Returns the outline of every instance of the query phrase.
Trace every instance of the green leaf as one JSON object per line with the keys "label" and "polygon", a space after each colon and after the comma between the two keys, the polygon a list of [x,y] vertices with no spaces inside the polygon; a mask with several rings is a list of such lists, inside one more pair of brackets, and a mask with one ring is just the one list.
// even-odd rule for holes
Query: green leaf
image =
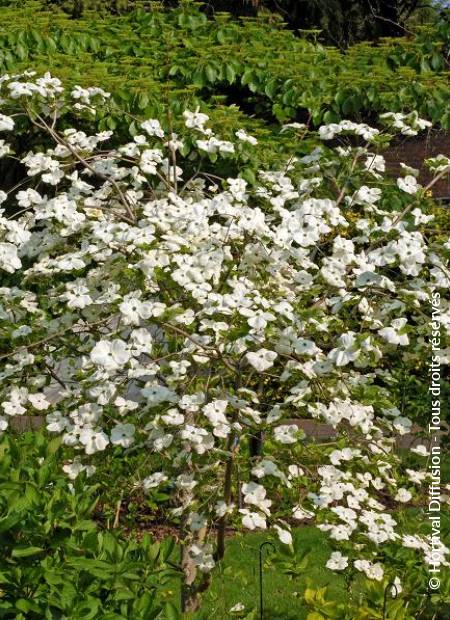
{"label": "green leaf", "polygon": [[47,446],[47,455],[52,455],[56,453],[59,449],[61,446],[62,442],[62,438],[60,437],[56,437],[49,441],[49,442]]}
{"label": "green leaf", "polygon": [[92,597],[88,597],[87,600],[77,607],[75,611],[75,617],[79,618],[83,618],[83,620],[90,620],[98,617],[98,613],[100,605],[100,601]]}
{"label": "green leaf", "polygon": [[225,68],[225,72],[226,78],[230,84],[234,83],[236,79],[236,74],[235,70],[232,65],[228,64]]}
{"label": "green leaf", "polygon": [[207,79],[210,83],[214,83],[216,79],[216,72],[214,68],[212,66],[208,65],[205,68],[205,74]]}
{"label": "green leaf", "polygon": [[307,604],[312,605],[315,603],[316,599],[316,591],[311,589],[312,588],[306,588],[305,592],[304,593],[304,599]]}
{"label": "green leaf", "polygon": [[115,119],[113,117],[109,116],[106,120],[106,124],[108,128],[112,130],[116,129],[117,125],[117,123]]}
{"label": "green leaf", "polygon": [[267,82],[264,89],[265,93],[269,98],[273,99],[278,89],[278,87],[277,80],[273,79]]}
{"label": "green leaf", "polygon": [[21,558],[28,557],[39,554],[45,550],[41,547],[29,546],[23,546],[21,547],[17,547],[13,549],[11,553],[12,557]]}
{"label": "green leaf", "polygon": [[254,170],[250,168],[245,168],[240,174],[241,177],[251,185],[255,185],[256,183],[256,176]]}
{"label": "green leaf", "polygon": [[113,570],[114,570],[114,566],[104,561],[86,558],[70,558],[67,562],[70,566],[78,570],[84,570],[95,577],[105,580],[109,579]]}
{"label": "green leaf", "polygon": [[13,512],[15,513],[10,514],[6,517],[2,519],[0,519],[0,532],[4,532],[13,528],[16,524],[20,522],[22,518],[20,514],[17,512]]}
{"label": "green leaf", "polygon": [[182,617],[181,616],[179,612],[172,602],[167,602],[165,606],[165,616],[166,620],[178,620]]}
{"label": "green leaf", "polygon": [[149,98],[147,94],[148,93],[140,93],[138,97],[138,108],[141,110],[145,110],[145,109],[149,103]]}
{"label": "green leaf", "polygon": [[450,130],[450,112],[448,111],[444,113],[440,120],[442,127],[447,130]]}
{"label": "green leaf", "polygon": [[18,599],[15,604],[16,609],[23,612],[27,613],[31,611],[37,612],[38,613],[41,611],[39,606],[35,603],[34,602],[27,599]]}

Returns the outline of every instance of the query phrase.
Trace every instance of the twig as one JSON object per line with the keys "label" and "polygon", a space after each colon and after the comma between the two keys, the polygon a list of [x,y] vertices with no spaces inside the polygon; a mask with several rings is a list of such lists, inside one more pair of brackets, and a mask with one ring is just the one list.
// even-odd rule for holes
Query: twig
{"label": "twig", "polygon": [[66,147],[77,160],[87,169],[95,175],[107,182],[111,183],[117,192],[128,214],[130,223],[134,223],[135,219],[134,213],[128,201],[116,181],[111,177],[104,175],[93,168],[84,158],[80,156],[70,143],[65,140],[53,129],[45,121],[42,117],[38,115],[39,120],[43,125],[43,127],[33,121],[36,126],[47,130],[56,142]]}

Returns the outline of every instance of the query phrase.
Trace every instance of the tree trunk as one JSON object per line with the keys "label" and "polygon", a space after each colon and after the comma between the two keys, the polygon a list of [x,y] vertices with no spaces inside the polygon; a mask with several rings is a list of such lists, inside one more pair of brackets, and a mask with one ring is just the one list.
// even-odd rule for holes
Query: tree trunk
{"label": "tree trunk", "polygon": [[[230,455],[225,467],[224,482],[224,500],[227,505],[231,504],[232,488],[232,478],[234,463],[234,457],[235,449],[234,445],[236,438],[234,434],[229,436],[227,448],[230,453]],[[227,516],[225,515],[220,518],[218,525],[216,559],[219,561],[223,559],[225,550],[225,537],[227,521]]]}
{"label": "tree trunk", "polygon": [[71,18],[76,19],[80,18],[83,16],[84,8],[84,4],[83,0],[74,0],[72,13]]}
{"label": "tree trunk", "polygon": [[210,579],[209,575],[203,575],[202,579],[198,582],[198,570],[189,553],[189,547],[193,544],[197,543],[203,545],[205,541],[207,531],[205,527],[194,535],[190,531],[186,518],[183,518],[181,530],[182,534],[181,549],[181,564],[184,577],[181,589],[181,610],[183,613],[194,612],[199,609],[201,601],[201,594],[209,587]]}
{"label": "tree trunk", "polygon": [[199,606],[198,594],[195,587],[195,582],[197,575],[197,569],[189,553],[190,539],[190,533],[187,534],[186,529],[186,523],[183,528],[187,535],[186,535],[182,541],[181,552],[181,564],[184,576],[184,577],[181,589],[181,609],[182,613],[193,612],[197,610]]}
{"label": "tree trunk", "polygon": [[373,11],[377,20],[377,32],[379,36],[386,37],[394,37],[404,35],[404,30],[401,23],[401,17],[399,9],[399,3],[395,0],[381,0],[378,2],[374,2],[373,0],[369,0],[373,9]]}

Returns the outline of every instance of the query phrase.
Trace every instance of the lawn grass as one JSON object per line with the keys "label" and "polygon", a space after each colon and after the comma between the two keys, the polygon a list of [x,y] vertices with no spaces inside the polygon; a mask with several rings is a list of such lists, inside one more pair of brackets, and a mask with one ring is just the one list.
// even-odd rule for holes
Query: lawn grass
{"label": "lawn grass", "polygon": [[[311,551],[307,567],[299,575],[292,578],[284,574],[273,560],[276,556],[280,559],[281,544],[264,532],[251,534],[239,535],[229,539],[223,563],[215,571],[211,587],[204,596],[202,609],[193,616],[193,620],[228,620],[233,617],[229,610],[238,603],[244,604],[247,612],[259,609],[259,547],[265,540],[272,540],[278,552],[272,554],[269,545],[264,550],[264,607],[266,620],[302,620],[306,618],[307,610],[303,603],[303,594],[308,584],[315,588],[328,584],[334,600],[343,600],[345,596],[345,584],[343,578],[324,567],[331,552],[326,536],[314,527],[306,526],[293,531],[294,543],[297,554],[301,551]],[[282,559],[289,560],[287,556],[283,554]]]}

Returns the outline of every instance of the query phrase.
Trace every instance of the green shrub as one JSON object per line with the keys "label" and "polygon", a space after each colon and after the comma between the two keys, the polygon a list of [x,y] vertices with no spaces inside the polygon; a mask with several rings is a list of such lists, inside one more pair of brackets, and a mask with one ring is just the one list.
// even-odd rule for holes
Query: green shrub
{"label": "green shrub", "polygon": [[105,620],[166,618],[164,594],[176,573],[169,563],[175,544],[169,539],[161,543],[153,542],[147,534],[141,542],[128,540],[111,531],[101,531],[92,517],[97,502],[95,486],[86,485],[83,473],[72,484],[61,470],[61,450],[58,440],[48,441],[41,433],[27,433],[18,437],[3,437],[0,444],[0,543],[2,550],[0,562],[0,617],[20,619],[77,619],[101,618]]}
{"label": "green shrub", "polygon": [[121,109],[129,116],[161,117],[171,108],[174,118],[184,109],[200,104],[213,110],[214,121],[232,130],[245,124],[256,135],[270,132],[270,125],[291,120],[311,121],[315,124],[349,118],[356,120],[371,120],[382,111],[402,111],[414,109],[445,128],[450,128],[448,64],[450,24],[445,21],[418,29],[416,36],[402,39],[383,39],[376,45],[361,43],[344,52],[316,43],[314,32],[297,36],[269,17],[233,19],[227,13],[217,13],[211,21],[190,1],[175,10],[163,10],[153,3],[151,9],[115,16],[87,8],[82,19],[74,20],[66,13],[34,0],[27,0],[22,8],[12,7],[3,11],[3,24],[0,28],[0,70],[8,72],[34,67],[39,71],[48,70],[61,76],[67,83],[96,84],[114,93],[114,106],[105,116],[105,128],[117,129]]}

